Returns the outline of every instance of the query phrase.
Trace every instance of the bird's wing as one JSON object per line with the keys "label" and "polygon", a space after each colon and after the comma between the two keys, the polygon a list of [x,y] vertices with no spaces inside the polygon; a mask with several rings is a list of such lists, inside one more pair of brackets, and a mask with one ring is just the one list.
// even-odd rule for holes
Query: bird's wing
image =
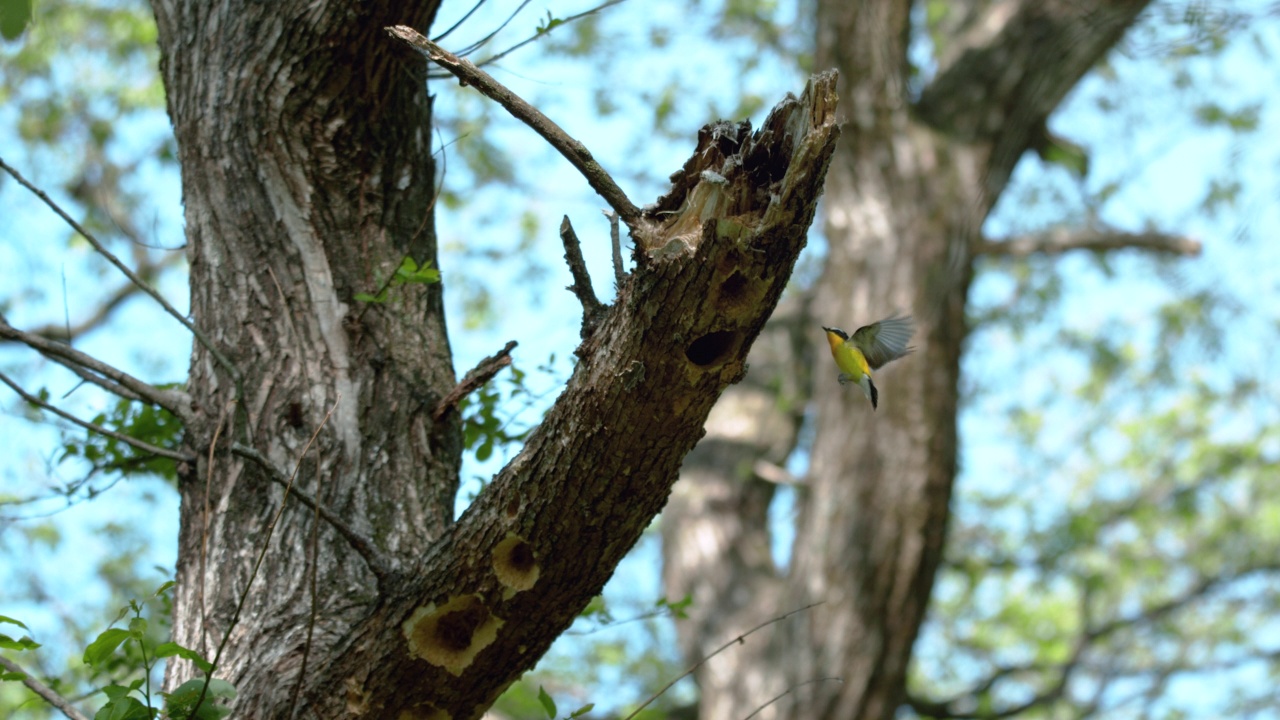
{"label": "bird's wing", "polygon": [[904,356],[912,350],[908,345],[914,330],[914,325],[910,316],[899,316],[895,315],[870,325],[859,328],[852,336],[851,342],[862,351],[870,367],[876,369],[891,361]]}

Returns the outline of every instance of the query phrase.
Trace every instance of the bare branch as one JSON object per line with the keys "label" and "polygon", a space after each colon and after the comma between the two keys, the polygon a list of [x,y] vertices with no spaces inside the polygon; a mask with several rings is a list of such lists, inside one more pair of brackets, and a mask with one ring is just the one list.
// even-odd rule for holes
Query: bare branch
{"label": "bare branch", "polygon": [[63,713],[66,717],[72,720],[89,720],[89,716],[81,712],[68,700],[26,672],[22,667],[10,659],[0,656],[0,666],[13,673],[20,673],[24,676],[21,682],[52,706]]}
{"label": "bare branch", "polygon": [[432,414],[432,418],[437,422],[451,409],[455,407],[462,399],[489,381],[503,368],[511,364],[512,360],[509,353],[518,345],[517,341],[509,341],[504,348],[497,353],[482,360],[471,370],[464,377],[437,405]]}
{"label": "bare branch", "polygon": [[463,85],[471,85],[498,103],[544,138],[584,175],[591,187],[596,190],[634,231],[640,218],[640,211],[629,199],[608,173],[595,160],[585,147],[542,113],[469,61],[458,57],[440,47],[410,27],[400,25],[387,28],[387,32],[422,52],[430,59],[454,74]]}
{"label": "bare branch", "polygon": [[91,431],[118,440],[142,451],[181,462],[192,462],[196,457],[164,448],[163,448],[84,420],[64,411],[37,397],[28,393],[5,374],[0,371],[0,381],[7,385],[29,403],[36,405]]}
{"label": "bare branch", "polygon": [[[113,292],[89,315],[70,327],[54,323],[33,329],[30,333],[55,341],[68,342],[97,328],[105,322],[116,308],[141,291],[140,287],[130,282],[123,284]],[[182,255],[175,252],[169,252],[166,257],[155,263],[144,261],[135,270],[139,277],[146,279],[154,277],[158,270],[176,264]]]}
{"label": "bare branch", "polygon": [[193,333],[197,340],[232,377],[238,386],[241,381],[241,372],[216,347],[208,337],[201,331],[184,315],[180,313],[149,284],[115,256],[103,244],[76,221],[43,191],[25,179],[18,171],[7,164],[0,157],[0,167],[11,175],[23,186],[38,197],[68,224],[74,230],[88,241],[94,249],[125,275],[128,279],[158,302],[165,311]]}
{"label": "bare branch", "polygon": [[616,212],[607,209],[601,211],[610,222],[610,227],[613,265],[615,280],[615,291],[620,293],[627,276],[623,264],[618,217]]}
{"label": "bare branch", "polygon": [[53,341],[32,333],[19,330],[10,325],[4,317],[0,314],[0,339],[20,342],[67,367],[77,366],[91,372],[87,374],[76,371],[77,375],[110,391],[115,392],[113,385],[101,380],[104,378],[122,386],[142,400],[155,404],[167,410],[186,423],[190,417],[190,397],[183,391],[157,388],[66,344]]}
{"label": "bare branch", "polygon": [[1055,228],[1042,232],[999,241],[982,241],[975,249],[975,253],[982,255],[1013,257],[1026,257],[1034,254],[1057,255],[1074,250],[1086,250],[1101,252],[1125,249],[1138,249],[1183,256],[1194,257],[1200,254],[1203,245],[1198,241],[1188,237],[1157,232],[1130,233],[1119,231]]}
{"label": "bare branch", "polygon": [[583,318],[579,337],[585,340],[593,333],[606,309],[596,296],[582,255],[579,241],[566,214],[560,227],[560,234],[565,250],[565,258],[574,281],[568,288],[579,300],[583,308]]}
{"label": "bare branch", "polygon": [[646,707],[672,687],[680,680],[690,675],[707,662],[731,646],[743,643],[746,638],[759,630],[824,603],[814,602],[766,621],[735,637],[698,661],[647,699],[623,720],[632,720]]}
{"label": "bare branch", "polygon": [[[315,511],[342,536],[364,560],[380,584],[390,572],[388,563],[370,540],[353,529],[336,514],[299,489],[293,488],[288,492],[305,506]],[[269,479],[284,488],[290,488],[290,479],[284,476],[268,459],[255,449],[239,443],[235,443],[230,447],[233,453],[251,461],[266,471]]]}

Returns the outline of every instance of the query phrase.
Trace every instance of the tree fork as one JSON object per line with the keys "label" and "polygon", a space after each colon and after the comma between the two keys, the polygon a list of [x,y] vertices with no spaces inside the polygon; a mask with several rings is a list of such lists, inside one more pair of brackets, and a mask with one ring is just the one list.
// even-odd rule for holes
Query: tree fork
{"label": "tree fork", "polygon": [[[753,135],[748,123],[705,126],[693,156],[673,180],[674,189],[642,214],[633,279],[584,345],[582,358],[563,394],[517,456],[417,565],[392,583],[376,609],[348,635],[341,653],[305,681],[304,704],[321,716],[344,712],[391,718],[404,711],[419,716],[475,717],[536,660],[601,589],[619,562],[665,502],[684,456],[700,436],[708,411],[725,388],[745,375],[745,356],[783,290],[806,236],[835,140],[835,73],[815,76],[801,98],[788,97]],[[334,694],[335,687],[347,688],[346,698]]]}

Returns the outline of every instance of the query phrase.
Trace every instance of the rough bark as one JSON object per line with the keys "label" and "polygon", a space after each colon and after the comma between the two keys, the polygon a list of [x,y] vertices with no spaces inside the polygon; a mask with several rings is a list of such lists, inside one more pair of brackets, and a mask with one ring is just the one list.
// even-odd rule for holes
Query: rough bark
{"label": "rough bark", "polygon": [[[406,255],[421,264],[435,261],[430,115],[424,60],[383,34],[393,23],[428,28],[437,4],[346,3],[155,0],[164,79],[182,163],[193,319],[234,367],[228,367],[197,343],[192,355],[185,448],[202,459],[180,469],[181,515],[174,639],[209,656],[226,640],[217,675],[237,685],[236,717],[475,717],[535,661],[601,587],[666,499],[683,457],[701,435],[707,412],[726,386],[742,377],[747,352],[784,287],[804,240],[836,141],[834,76],[819,77],[802,98],[783,101],[756,134],[745,125],[719,124],[703,129],[693,158],[672,178],[674,187],[636,222],[636,270],[582,348],[569,386],[521,452],[456,522],[451,522],[461,448],[456,412],[431,415],[455,385],[438,284],[397,287],[383,304],[357,302],[356,293],[375,294]],[[290,501],[273,527],[283,501],[280,483],[297,465],[296,488],[319,501],[335,520],[318,522],[312,509]],[[169,689],[192,675],[188,664],[174,662],[165,681]]]}
{"label": "rough bark", "polygon": [[[784,691],[791,690],[757,717],[822,718],[892,718],[903,702],[906,671],[942,554],[957,459],[956,419],[960,353],[966,335],[965,303],[982,222],[1003,189],[1016,161],[1043,136],[1046,117],[1082,76],[1111,48],[1148,2],[1068,1],[962,3],[935,76],[916,102],[908,91],[911,2],[819,0],[816,66],[841,70],[843,134],[828,177],[824,223],[830,251],[811,306],[811,343],[824,345],[818,325],[855,327],[898,311],[913,313],[918,325],[913,354],[880,372],[881,406],[875,413],[857,391],[839,387],[827,353],[820,353],[814,374],[815,429],[809,474],[801,487],[795,544],[786,574],[771,572],[768,562],[741,562],[745,549],[767,544],[759,484],[739,471],[744,461],[767,452],[762,442],[744,456],[726,455],[713,466],[692,464],[679,495],[681,513],[664,533],[667,595],[677,597],[692,591],[698,612],[681,627],[683,651],[695,660],[735,633],[787,610],[817,601],[824,604],[779,626],[776,632],[716,658],[699,673],[702,720],[742,718]],[[725,426],[709,426],[709,438],[722,434]]]}
{"label": "rough bark", "polygon": [[[163,78],[181,160],[193,320],[239,368],[240,383],[198,343],[193,349],[189,380],[194,419],[185,429],[186,446],[203,459],[182,474],[174,639],[215,657],[282,496],[262,468],[224,451],[234,441],[255,449],[288,477],[329,409],[334,410],[296,473],[296,484],[385,551],[395,567],[413,565],[451,520],[461,447],[457,417],[434,424],[429,413],[455,383],[438,285],[403,287],[384,306],[354,302],[355,293],[374,293],[407,254],[420,263],[436,261],[433,215],[434,174],[425,68],[416,56],[389,43],[381,27],[394,21],[429,25],[438,3],[422,3],[405,12],[397,3],[215,3],[155,0]],[[308,552],[315,515],[296,503],[281,517],[236,628],[226,645],[219,674],[238,686],[243,717],[277,717],[295,686],[311,626],[310,670],[378,603],[376,580],[360,557],[326,524],[318,528],[323,553]],[[191,671],[175,662],[167,673],[169,688]],[[319,577],[314,624],[310,575]],[[220,448],[208,461],[215,436]]]}

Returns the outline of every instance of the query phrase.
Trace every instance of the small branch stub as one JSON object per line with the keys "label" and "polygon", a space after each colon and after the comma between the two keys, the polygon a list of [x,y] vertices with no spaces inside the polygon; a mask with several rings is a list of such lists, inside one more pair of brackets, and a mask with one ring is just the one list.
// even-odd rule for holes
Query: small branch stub
{"label": "small branch stub", "polygon": [[579,241],[567,215],[562,218],[560,233],[565,251],[565,258],[574,282],[568,289],[578,298],[583,308],[583,317],[580,336],[584,341],[590,337],[599,323],[607,308],[596,296],[582,255]]}
{"label": "small branch stub", "polygon": [[465,397],[486,383],[505,367],[512,364],[511,351],[519,344],[515,341],[510,341],[499,352],[480,361],[437,405],[432,414],[433,421],[439,422],[449,410],[455,407]]}

